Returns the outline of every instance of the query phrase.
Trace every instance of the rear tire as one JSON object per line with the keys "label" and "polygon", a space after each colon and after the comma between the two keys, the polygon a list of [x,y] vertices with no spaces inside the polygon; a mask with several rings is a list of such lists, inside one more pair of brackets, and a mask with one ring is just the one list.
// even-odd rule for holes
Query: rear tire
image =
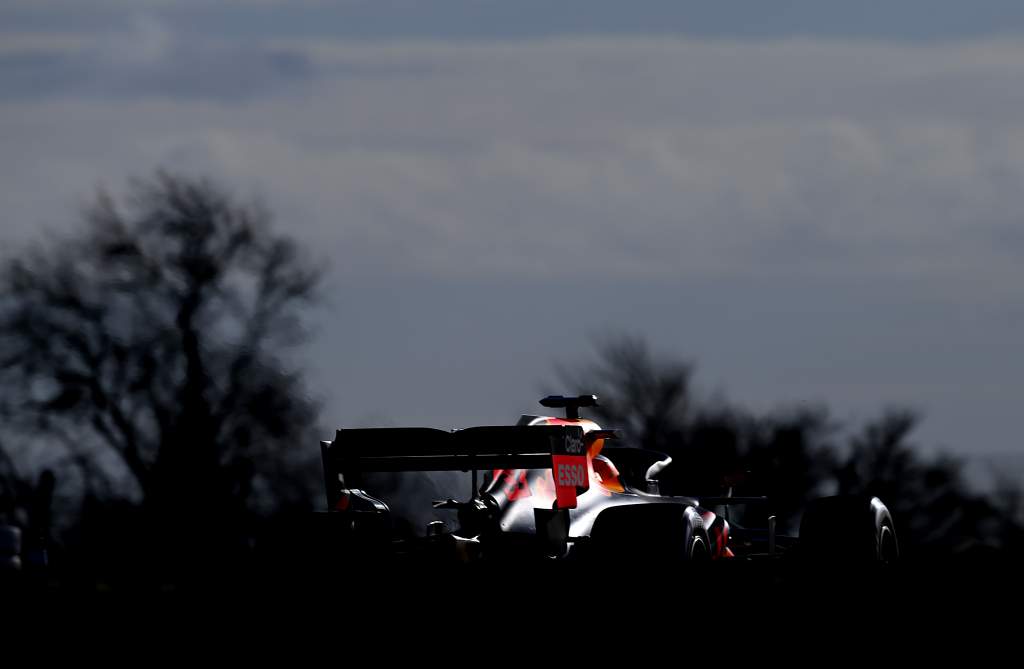
{"label": "rear tire", "polygon": [[650,504],[613,507],[605,510],[598,516],[591,533],[592,556],[606,564],[627,564],[638,566],[670,567],[708,562],[711,557],[710,544],[703,520],[693,507],[670,504]]}

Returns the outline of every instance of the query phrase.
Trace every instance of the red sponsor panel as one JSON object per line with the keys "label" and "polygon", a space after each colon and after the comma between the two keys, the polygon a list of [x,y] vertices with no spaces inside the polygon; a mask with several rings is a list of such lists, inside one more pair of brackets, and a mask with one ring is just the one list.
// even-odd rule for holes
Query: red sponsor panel
{"label": "red sponsor panel", "polygon": [[575,508],[577,504],[577,496],[589,489],[590,472],[586,455],[553,455],[553,477],[555,485],[557,507],[562,508]]}

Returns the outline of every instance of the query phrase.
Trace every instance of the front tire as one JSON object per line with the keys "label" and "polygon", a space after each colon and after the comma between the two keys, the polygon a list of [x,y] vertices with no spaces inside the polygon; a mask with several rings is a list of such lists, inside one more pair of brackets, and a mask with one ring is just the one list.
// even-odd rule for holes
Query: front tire
{"label": "front tire", "polygon": [[886,506],[876,497],[852,496],[833,496],[814,500],[808,505],[801,523],[799,543],[799,553],[809,560],[817,562],[888,565],[896,563],[899,558],[899,545],[891,515]]}

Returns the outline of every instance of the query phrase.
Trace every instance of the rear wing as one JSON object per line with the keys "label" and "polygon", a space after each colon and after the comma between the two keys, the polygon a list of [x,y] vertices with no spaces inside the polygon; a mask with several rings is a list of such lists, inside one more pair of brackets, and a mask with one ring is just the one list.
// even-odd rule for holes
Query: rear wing
{"label": "rear wing", "polygon": [[590,469],[583,429],[575,425],[552,426],[492,426],[474,427],[451,432],[429,428],[338,429],[334,442],[321,442],[328,508],[334,509],[344,488],[360,488],[362,472],[432,471],[468,471],[498,469],[553,469],[558,508],[575,508],[577,495],[589,487]]}

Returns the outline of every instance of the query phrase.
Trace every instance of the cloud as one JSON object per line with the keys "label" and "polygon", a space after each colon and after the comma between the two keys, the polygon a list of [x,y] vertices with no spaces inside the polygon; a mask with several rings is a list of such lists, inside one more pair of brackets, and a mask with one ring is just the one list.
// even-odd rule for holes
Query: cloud
{"label": "cloud", "polygon": [[63,44],[58,40],[37,40],[18,49],[10,47],[0,52],[0,100],[65,99],[69,97],[121,99],[144,96],[157,96],[175,100],[206,99],[228,102],[243,101],[301,83],[311,76],[311,65],[303,52],[295,49],[275,48],[189,38],[174,33],[165,25],[150,17],[138,16],[129,30],[90,40],[81,40],[75,45]]}
{"label": "cloud", "polygon": [[[354,44],[277,42],[253,46],[188,41],[155,23],[142,22],[128,39],[85,57],[56,48],[0,57],[0,80],[10,103],[0,115],[11,145],[0,166],[16,210],[60,213],[47,204],[51,190],[18,183],[62,174],[64,193],[84,194],[96,181],[161,165],[200,169],[263,190],[297,232],[332,250],[341,272],[364,275],[393,270],[423,276],[618,276],[643,279],[695,275],[909,275],[961,281],[1020,278],[1017,190],[1024,173],[1024,124],[1013,111],[1024,106],[1024,43],[998,40],[952,45],[913,46],[799,40],[756,44],[666,40],[568,40],[451,46],[431,43]],[[23,91],[37,85],[46,95]],[[298,80],[302,88],[279,88]]]}
{"label": "cloud", "polygon": [[[500,419],[506,407],[527,402],[550,361],[610,322],[646,329],[660,347],[694,354],[712,377],[730,380],[729,395],[764,403],[820,397],[870,413],[883,401],[919,400],[937,416],[927,424],[946,443],[1011,443],[1017,430],[1024,275],[1020,185],[1024,179],[1024,42],[994,39],[930,45],[802,39],[752,43],[669,39],[560,39],[497,43],[238,41],[189,36],[160,21],[138,24],[120,45],[69,35],[26,37],[0,51],[0,232],[7,243],[38,237],[40,226],[68,227],[78,206],[100,182],[117,190],[127,178],[162,166],[209,173],[244,193],[262,193],[282,226],[331,260],[339,302],[313,355],[330,397],[330,421],[340,421],[381,408],[377,399],[399,393],[400,420],[458,423]],[[288,54],[299,65],[276,64],[275,54]]]}
{"label": "cloud", "polygon": [[627,4],[617,0],[519,0],[510,3],[493,0],[433,0],[427,3],[399,0],[123,0],[6,0],[0,8],[0,28],[88,28],[101,30],[130,12],[146,10],[205,34],[321,36],[363,39],[521,39],[573,35],[674,35],[694,37],[774,39],[797,36],[909,40],[960,39],[1018,32],[1024,24],[1024,6],[1015,0],[976,0],[968,4],[958,0],[891,0],[882,7],[874,3],[845,3],[816,0],[736,0],[714,4],[701,0],[644,0]]}

